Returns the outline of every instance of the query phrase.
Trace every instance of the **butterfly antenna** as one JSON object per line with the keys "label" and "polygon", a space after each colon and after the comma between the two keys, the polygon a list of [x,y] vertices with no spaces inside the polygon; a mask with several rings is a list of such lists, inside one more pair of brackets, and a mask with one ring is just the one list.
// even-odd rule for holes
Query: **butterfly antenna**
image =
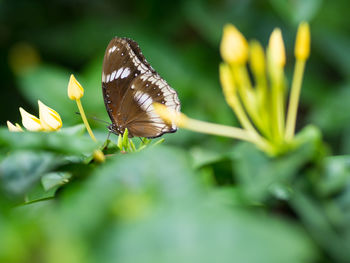
{"label": "butterfly antenna", "polygon": [[[99,122],[104,123],[108,125],[110,125],[112,124],[108,122],[93,116],[87,116],[87,118],[94,120]],[[76,114],[81,115],[79,112],[76,112]]]}

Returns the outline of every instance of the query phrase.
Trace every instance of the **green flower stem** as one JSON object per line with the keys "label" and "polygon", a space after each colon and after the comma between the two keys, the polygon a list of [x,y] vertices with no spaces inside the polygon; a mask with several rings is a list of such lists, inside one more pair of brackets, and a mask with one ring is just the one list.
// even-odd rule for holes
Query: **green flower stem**
{"label": "green flower stem", "polygon": [[240,65],[238,68],[238,73],[240,77],[240,81],[241,85],[245,87],[249,92],[253,92],[254,91],[251,83],[247,69],[248,68],[244,65]]}
{"label": "green flower stem", "polygon": [[282,138],[285,130],[285,92],[284,79],[284,75],[283,70],[279,78],[278,85],[279,90],[278,95],[278,114],[277,112],[278,118],[278,125],[281,136]]}
{"label": "green flower stem", "polygon": [[254,77],[256,85],[256,97],[258,110],[258,114],[261,120],[262,126],[262,130],[261,130],[263,133],[267,138],[271,138],[271,130],[270,117],[268,109],[269,107],[269,103],[270,103],[268,99],[269,98],[268,93],[266,75],[264,74],[254,74]]}
{"label": "green flower stem", "polygon": [[260,100],[265,102],[266,101],[265,99],[267,96],[267,83],[266,79],[265,74],[257,74],[259,75],[254,75],[258,97]]}
{"label": "green flower stem", "polygon": [[284,83],[283,75],[284,77],[283,68],[278,68],[280,69],[276,69],[272,75],[272,89],[271,93],[272,99],[271,97],[272,103],[272,112],[273,120],[275,124],[271,125],[273,126],[273,133],[275,137],[275,141],[278,143],[282,141],[283,140],[284,128]]}
{"label": "green flower stem", "polygon": [[243,127],[245,129],[253,134],[254,134],[257,136],[258,134],[256,130],[250,121],[243,108],[238,98],[236,93],[234,94],[230,94],[226,96],[226,99],[228,104],[233,110],[240,123]]}
{"label": "green flower stem", "polygon": [[257,93],[252,88],[251,84],[246,67],[242,65],[238,66],[233,66],[233,70],[240,97],[246,110],[256,127],[265,135],[266,128],[263,123],[261,118],[258,113],[259,105],[258,107]]}
{"label": "green flower stem", "polygon": [[232,68],[228,64],[222,63],[220,66],[220,79],[222,83],[223,91],[226,100],[228,105],[231,107],[243,128],[255,135],[257,136],[259,135],[246,114],[244,110],[238,97],[237,90],[235,86],[232,74]]}
{"label": "green flower stem", "polygon": [[292,84],[291,92],[289,102],[287,117],[286,128],[285,139],[288,141],[294,138],[296,120],[300,94],[303,76],[304,71],[305,67],[305,60],[297,60],[295,66]]}
{"label": "green flower stem", "polygon": [[256,133],[239,128],[232,127],[223,125],[206,122],[189,118],[186,118],[186,124],[182,127],[196,132],[215,135],[227,137],[247,141],[256,144],[259,148],[267,152],[273,153],[273,149],[269,143],[262,137]]}
{"label": "green flower stem", "polygon": [[92,140],[96,142],[97,141],[92,131],[88,122],[83,108],[80,99],[77,99],[76,102],[80,113],[85,126]]}

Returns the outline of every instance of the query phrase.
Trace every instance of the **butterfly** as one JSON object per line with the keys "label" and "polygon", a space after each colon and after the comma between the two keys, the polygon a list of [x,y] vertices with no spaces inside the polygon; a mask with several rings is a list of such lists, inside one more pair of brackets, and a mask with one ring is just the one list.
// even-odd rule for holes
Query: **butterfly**
{"label": "butterfly", "polygon": [[177,128],[175,124],[165,123],[155,111],[153,105],[155,102],[163,104],[168,108],[176,111],[180,111],[180,102],[176,91],[169,86],[165,80],[161,78],[158,74],[147,61],[142,53],[138,44],[134,41],[128,38],[122,38],[116,37],[111,40],[106,49],[103,62],[102,73],[102,87],[104,102],[112,124],[108,127],[109,131],[117,135],[124,134],[126,127],[129,133],[129,137],[140,137],[155,138],[167,133],[175,132]]}

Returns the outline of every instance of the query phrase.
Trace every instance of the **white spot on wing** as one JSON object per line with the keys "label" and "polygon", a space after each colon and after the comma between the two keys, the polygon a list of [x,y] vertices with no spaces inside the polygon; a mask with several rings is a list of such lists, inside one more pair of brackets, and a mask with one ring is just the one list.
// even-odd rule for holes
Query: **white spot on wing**
{"label": "white spot on wing", "polygon": [[123,70],[123,68],[120,68],[117,72],[115,78],[115,79],[119,78],[120,75]]}
{"label": "white spot on wing", "polygon": [[134,95],[134,97],[137,103],[144,111],[148,112],[150,107],[153,103],[153,101],[150,95],[141,91],[138,90]]}
{"label": "white spot on wing", "polygon": [[120,77],[122,79],[128,76],[130,73],[131,72],[129,68],[125,68],[123,72]]}
{"label": "white spot on wing", "polygon": [[147,74],[142,75],[140,76],[141,80],[145,80],[150,76]]}
{"label": "white spot on wing", "polygon": [[144,104],[149,104],[149,106],[152,102],[152,99],[150,98],[148,94],[142,94],[142,95],[139,100],[139,103],[143,105]]}
{"label": "white spot on wing", "polygon": [[114,70],[111,74],[110,81],[114,80],[116,74],[116,70]]}
{"label": "white spot on wing", "polygon": [[102,74],[102,82],[106,82],[106,77],[104,71]]}
{"label": "white spot on wing", "polygon": [[108,74],[106,78],[106,79],[107,84],[110,80],[110,74]]}
{"label": "white spot on wing", "polygon": [[116,46],[112,46],[114,47],[110,48],[108,52],[109,52],[109,54],[115,51],[117,47]]}
{"label": "white spot on wing", "polygon": [[[180,102],[177,95],[176,91],[171,88],[167,83],[166,81],[162,79],[159,75],[150,72],[143,74],[139,77],[146,82],[146,87],[150,86],[148,85],[153,85],[153,90],[157,89],[158,87],[159,91],[160,92],[156,93],[157,96],[161,96],[161,94],[164,98],[164,102],[163,104],[168,107],[168,108],[176,111],[180,111]],[[152,118],[159,118],[159,116],[154,112],[153,105],[151,105],[148,109],[147,114]],[[172,129],[176,129],[176,125],[173,123],[172,125]],[[163,131],[166,131],[168,126],[165,125]]]}
{"label": "white spot on wing", "polygon": [[173,93],[170,92],[169,89],[164,89],[162,90],[163,92],[163,96],[166,97],[167,97],[173,94]]}
{"label": "white spot on wing", "polygon": [[[145,111],[152,122],[152,124],[150,124],[161,131],[159,132],[165,132],[169,131],[168,125],[165,123],[155,111],[153,105],[153,101],[152,97],[148,94],[139,90],[137,90],[134,95],[134,98],[137,104]],[[172,109],[177,110],[176,105],[167,106]],[[175,124],[173,123],[172,122],[171,129],[175,129],[177,128]]]}

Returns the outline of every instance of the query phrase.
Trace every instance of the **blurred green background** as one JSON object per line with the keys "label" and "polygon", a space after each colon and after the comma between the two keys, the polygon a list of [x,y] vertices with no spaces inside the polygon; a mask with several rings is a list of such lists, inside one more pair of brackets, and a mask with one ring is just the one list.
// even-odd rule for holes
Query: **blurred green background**
{"label": "blurred green background", "polygon": [[[300,128],[307,123],[314,123],[320,127],[327,141],[336,153],[350,153],[350,112],[347,107],[350,96],[349,78],[350,66],[350,20],[347,14],[349,4],[347,0],[328,1],[316,0],[274,0],[266,1],[232,0],[202,1],[198,0],[184,1],[163,1],[159,0],[141,1],[33,1],[18,0],[0,2],[0,33],[2,90],[0,116],[2,126],[8,120],[20,123],[19,105],[36,115],[38,99],[60,112],[65,126],[80,122],[79,116],[75,115],[76,107],[66,96],[66,88],[70,74],[74,73],[83,85],[86,91],[83,102],[88,114],[109,121],[102,100],[100,79],[103,54],[109,40],[115,36],[129,37],[137,41],[147,59],[159,73],[178,93],[182,103],[182,110],[190,116],[209,121],[231,125],[238,125],[231,111],[225,103],[220,88],[218,74],[218,65],[220,61],[219,46],[223,24],[230,22],[235,24],[248,39],[257,39],[266,45],[272,29],[279,26],[282,30],[288,56],[286,71],[290,81],[294,64],[293,51],[295,35],[298,23],[303,20],[310,21],[312,36],[312,54],[307,66],[301,98],[301,104],[298,124]],[[209,144],[213,147],[230,147],[233,141],[220,138],[203,139],[209,137],[182,131],[167,137],[170,143],[181,145]],[[107,132],[104,126],[93,122],[93,126],[100,128],[104,132],[99,136],[105,136]]]}
{"label": "blurred green background", "polygon": [[[350,156],[330,156],[350,153],[350,21],[348,1],[297,0],[165,1],[160,0],[138,1],[87,0],[35,1],[0,1],[0,49],[2,77],[0,103],[0,210],[0,262],[63,262],[67,263],[94,262],[160,262],[164,263],[183,262],[305,263],[314,262],[350,262]],[[310,123],[318,125],[323,135],[309,127],[302,132],[305,143],[301,147],[282,156],[270,158],[251,145],[224,138],[193,133],[182,130],[165,136],[165,143],[136,153],[122,154],[118,151],[103,164],[92,161],[92,153],[96,148],[94,142],[82,134],[81,126],[50,133],[10,133],[5,126],[6,120],[20,123],[19,105],[34,114],[38,114],[38,99],[59,112],[65,128],[82,123],[75,104],[67,98],[67,86],[70,74],[74,73],[86,90],[82,101],[87,114],[109,121],[103,104],[100,80],[103,54],[108,43],[114,36],[129,37],[137,41],[148,61],[177,92],[182,103],[182,111],[192,117],[222,124],[238,126],[235,116],[225,102],[219,82],[218,69],[220,61],[219,47],[223,24],[234,23],[248,39],[257,39],[265,46],[274,27],[282,29],[288,55],[286,73],[290,83],[294,65],[293,50],[297,26],[302,19],[310,22],[312,37],[311,56],[307,64],[298,119],[298,129]],[[94,131],[102,143],[107,136],[105,125],[91,120]],[[324,147],[322,137],[328,147]]]}

